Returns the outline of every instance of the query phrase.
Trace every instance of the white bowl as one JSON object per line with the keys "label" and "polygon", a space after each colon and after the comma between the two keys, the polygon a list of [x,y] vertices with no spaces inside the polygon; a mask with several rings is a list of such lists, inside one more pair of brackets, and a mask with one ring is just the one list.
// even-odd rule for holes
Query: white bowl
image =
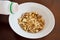
{"label": "white bowl", "polygon": [[[43,5],[36,3],[30,2],[26,2],[28,3],[23,3],[19,5],[19,12],[11,15],[9,17],[9,23],[13,31],[19,35],[24,37],[27,38],[34,39],[41,38],[49,34],[53,29],[55,24],[55,20],[53,14],[48,8]],[[45,25],[44,29],[39,32],[34,34],[26,32],[20,27],[18,23],[18,19],[23,13],[28,12],[33,12],[31,11],[35,11],[42,15],[45,20]]]}

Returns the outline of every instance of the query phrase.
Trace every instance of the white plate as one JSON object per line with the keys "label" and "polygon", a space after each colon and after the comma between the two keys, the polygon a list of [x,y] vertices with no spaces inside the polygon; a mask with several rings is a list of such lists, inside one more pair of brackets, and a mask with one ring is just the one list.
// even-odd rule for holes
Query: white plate
{"label": "white plate", "polygon": [[[9,17],[9,22],[10,26],[14,32],[21,36],[26,37],[24,38],[29,38],[34,39],[41,38],[49,34],[53,29],[55,24],[55,20],[53,14],[48,8],[43,5],[36,3],[30,2],[26,2],[28,3],[23,3],[19,5],[19,12],[11,15]],[[42,15],[45,20],[45,25],[44,29],[39,32],[34,34],[26,32],[22,29],[21,28],[18,24],[18,19],[23,13],[28,12],[33,12],[31,11],[35,11]]]}

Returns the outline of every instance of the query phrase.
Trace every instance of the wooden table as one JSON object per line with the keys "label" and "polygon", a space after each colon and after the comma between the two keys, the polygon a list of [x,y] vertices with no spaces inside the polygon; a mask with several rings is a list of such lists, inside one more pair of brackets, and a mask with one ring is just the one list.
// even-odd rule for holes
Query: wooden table
{"label": "wooden table", "polygon": [[[55,27],[53,31],[48,35],[45,37],[38,39],[35,40],[60,40],[60,7],[59,9],[60,5],[60,0],[9,0],[12,1],[19,3],[19,4],[25,2],[36,2],[44,5],[50,9],[53,13],[55,17]],[[8,23],[8,16],[2,15],[0,15],[0,40],[32,40],[30,39],[24,38],[18,35],[14,32],[13,32]]]}

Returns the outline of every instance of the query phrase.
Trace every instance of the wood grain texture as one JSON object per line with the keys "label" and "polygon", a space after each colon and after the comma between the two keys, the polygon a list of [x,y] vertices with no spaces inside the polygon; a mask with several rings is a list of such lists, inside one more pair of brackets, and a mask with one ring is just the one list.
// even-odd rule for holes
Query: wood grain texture
{"label": "wood grain texture", "polygon": [[[37,39],[34,40],[60,40],[60,0],[9,0],[15,2],[16,2],[20,4],[26,2],[36,2],[44,5],[50,9],[53,13],[55,17],[55,26],[53,30],[50,34],[45,37]],[[8,16],[2,15],[0,15],[0,19],[1,17],[0,22],[0,40],[33,40],[31,39],[24,38],[18,35],[14,32],[13,32],[8,23]]]}

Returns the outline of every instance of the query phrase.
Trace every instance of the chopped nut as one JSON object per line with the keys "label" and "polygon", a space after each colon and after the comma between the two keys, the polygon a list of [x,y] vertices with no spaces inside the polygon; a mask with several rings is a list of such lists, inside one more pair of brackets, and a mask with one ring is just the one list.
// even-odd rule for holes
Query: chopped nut
{"label": "chopped nut", "polygon": [[35,31],[38,32],[38,30]]}
{"label": "chopped nut", "polygon": [[28,21],[24,18],[23,21],[24,22]]}

